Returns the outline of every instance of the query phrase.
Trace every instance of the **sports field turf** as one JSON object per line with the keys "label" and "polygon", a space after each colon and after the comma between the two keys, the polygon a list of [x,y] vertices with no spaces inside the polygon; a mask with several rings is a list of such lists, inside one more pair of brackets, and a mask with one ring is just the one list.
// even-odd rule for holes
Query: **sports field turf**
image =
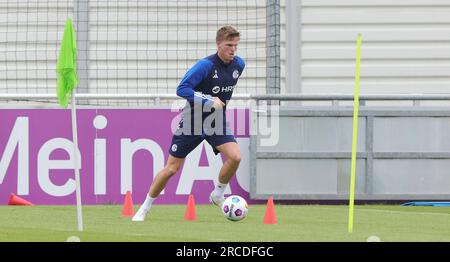
{"label": "sports field turf", "polygon": [[82,241],[249,241],[293,241],[298,242],[309,241],[350,241],[365,242],[370,236],[376,236],[382,241],[450,241],[450,207],[409,207],[382,205],[355,205],[354,230],[352,234],[347,233],[348,206],[302,205],[276,205],[275,209],[278,221],[277,225],[266,225],[262,223],[265,210],[265,205],[252,205],[249,209],[249,215],[242,222],[231,222],[226,220],[215,206],[199,205],[196,208],[198,220],[188,222],[184,220],[185,205],[155,205],[146,221],[139,223],[132,222],[130,218],[121,217],[121,206],[83,206],[84,232],[77,232],[76,206],[0,206],[0,241],[66,241],[71,236],[77,236]]}

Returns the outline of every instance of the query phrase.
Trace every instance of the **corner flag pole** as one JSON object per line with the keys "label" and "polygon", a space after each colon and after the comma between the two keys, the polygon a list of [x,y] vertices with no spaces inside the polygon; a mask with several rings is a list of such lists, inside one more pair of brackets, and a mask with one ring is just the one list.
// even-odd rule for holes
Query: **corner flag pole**
{"label": "corner flag pole", "polygon": [[353,232],[353,227],[354,205],[355,186],[356,166],[356,159],[357,143],[358,121],[359,99],[359,89],[360,67],[360,56],[361,36],[362,35],[358,34],[357,43],[356,71],[355,80],[354,108],[353,115],[353,128],[352,143],[351,166],[351,171],[350,192],[349,211],[348,232],[351,233]]}
{"label": "corner flag pole", "polygon": [[79,154],[77,130],[76,102],[75,95],[75,89],[78,83],[77,74],[77,44],[72,19],[68,18],[66,21],[61,47],[58,58],[56,70],[57,72],[57,94],[60,106],[67,108],[70,96],[72,105],[71,109],[73,144],[74,165],[76,188],[76,198],[77,212],[78,230],[83,231],[82,213],[81,204],[80,175],[80,169],[81,157]]}
{"label": "corner flag pole", "polygon": [[82,209],[81,206],[81,198],[80,175],[80,167],[79,165],[80,159],[78,147],[77,123],[76,106],[75,89],[72,92],[71,98],[72,108],[71,106],[72,122],[72,127],[73,141],[74,149],[73,147],[74,155],[74,162],[76,189],[76,195],[77,215],[78,227],[78,231],[83,231]]}

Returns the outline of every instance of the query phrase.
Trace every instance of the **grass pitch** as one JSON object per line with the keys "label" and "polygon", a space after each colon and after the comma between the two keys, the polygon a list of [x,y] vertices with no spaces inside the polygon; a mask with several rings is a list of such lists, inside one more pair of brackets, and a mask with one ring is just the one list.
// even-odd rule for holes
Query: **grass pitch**
{"label": "grass pitch", "polygon": [[172,241],[187,242],[206,241],[204,242],[249,241],[261,242],[268,241],[321,242],[326,241],[339,242],[344,241],[365,242],[370,237],[375,236],[383,242],[400,241],[450,241],[450,207],[409,207],[382,205],[355,205],[353,234],[347,233],[348,219],[348,206],[304,205],[276,205],[275,209],[278,221],[277,225],[266,225],[262,223],[266,205],[250,205],[248,216],[241,222],[232,222],[225,219],[217,207],[208,205],[196,205],[198,219],[194,221],[184,221],[185,205],[154,205],[146,221],[137,223],[121,216],[121,206],[87,206],[83,206],[84,232],[77,232],[76,206],[0,206],[0,241],[44,241],[61,242],[66,241],[72,236],[78,237],[82,242],[101,241],[149,241],[168,242]]}

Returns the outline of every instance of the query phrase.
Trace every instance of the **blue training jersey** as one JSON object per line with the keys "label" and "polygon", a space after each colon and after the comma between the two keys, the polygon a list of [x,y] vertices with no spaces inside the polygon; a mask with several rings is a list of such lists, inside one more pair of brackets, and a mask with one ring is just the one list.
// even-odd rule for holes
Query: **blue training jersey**
{"label": "blue training jersey", "polygon": [[[223,103],[227,104],[231,98],[236,84],[244,69],[245,63],[243,59],[237,56],[231,62],[227,64],[222,61],[217,53],[200,60],[189,70],[181,81],[177,88],[177,95],[188,100],[183,111],[181,123],[189,115],[194,120],[194,110],[202,110],[202,120],[209,116],[215,110],[212,109],[213,101],[212,97],[218,97]],[[226,110],[226,105],[223,108],[223,120],[225,124]]]}

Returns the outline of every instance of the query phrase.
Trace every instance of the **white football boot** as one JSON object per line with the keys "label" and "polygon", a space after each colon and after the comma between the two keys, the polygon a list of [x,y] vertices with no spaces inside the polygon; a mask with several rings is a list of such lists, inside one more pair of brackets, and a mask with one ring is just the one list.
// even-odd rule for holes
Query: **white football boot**
{"label": "white football boot", "polygon": [[137,222],[139,222],[144,221],[146,216],[148,212],[148,210],[146,210],[143,207],[139,208],[139,209],[134,216],[133,215],[132,221]]}
{"label": "white football boot", "polygon": [[211,203],[219,207],[220,208],[221,208],[223,203],[225,200],[226,199],[222,196],[223,197],[217,197],[215,196],[211,193],[209,197],[209,199],[210,203]]}

